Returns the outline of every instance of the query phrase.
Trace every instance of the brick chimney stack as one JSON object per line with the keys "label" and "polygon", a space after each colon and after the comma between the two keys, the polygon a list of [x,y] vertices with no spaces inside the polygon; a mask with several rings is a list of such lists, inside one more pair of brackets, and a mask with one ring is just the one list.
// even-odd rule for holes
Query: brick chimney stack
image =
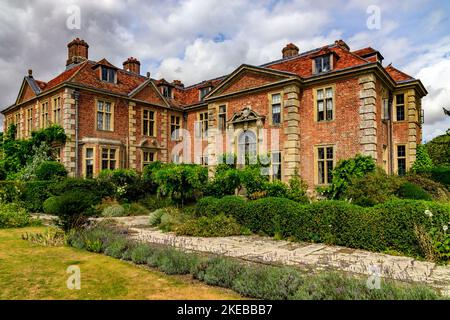
{"label": "brick chimney stack", "polygon": [[123,68],[126,72],[127,71],[140,75],[140,67],[141,63],[136,58],[130,57],[124,62],[123,63]]}
{"label": "brick chimney stack", "polygon": [[184,87],[184,84],[179,80],[173,80],[172,83],[174,86]]}
{"label": "brick chimney stack", "polygon": [[68,47],[68,57],[66,65],[67,66],[71,64],[77,64],[83,62],[88,59],[88,51],[89,45],[83,40],[78,39],[80,38],[76,38],[67,45]]}
{"label": "brick chimney stack", "polygon": [[282,49],[282,53],[283,59],[295,56],[299,54],[299,48],[295,45],[293,43],[289,43]]}

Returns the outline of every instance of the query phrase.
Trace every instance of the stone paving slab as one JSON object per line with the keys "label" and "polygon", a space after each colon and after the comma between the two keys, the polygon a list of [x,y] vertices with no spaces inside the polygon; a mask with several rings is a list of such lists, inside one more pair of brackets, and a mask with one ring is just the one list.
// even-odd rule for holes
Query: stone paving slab
{"label": "stone paving slab", "polygon": [[342,247],[320,244],[298,243],[283,241],[277,241],[270,238],[255,236],[244,236],[209,238],[178,236],[172,233],[164,233],[155,228],[142,227],[141,221],[137,220],[141,226],[136,226],[131,219],[118,218],[118,223],[122,219],[130,229],[132,238],[139,241],[170,246],[189,251],[217,254],[265,264],[282,264],[305,268],[312,270],[335,270],[366,275],[372,275],[377,272],[383,277],[402,281],[426,283],[440,290],[444,294],[450,297],[450,266],[440,266],[430,262],[418,261],[410,257],[395,256]]}

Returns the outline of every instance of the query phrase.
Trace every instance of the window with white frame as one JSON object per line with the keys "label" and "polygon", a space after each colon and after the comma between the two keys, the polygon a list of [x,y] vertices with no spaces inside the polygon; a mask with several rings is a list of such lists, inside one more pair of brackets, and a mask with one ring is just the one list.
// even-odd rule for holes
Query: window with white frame
{"label": "window with white frame", "polygon": [[330,55],[324,55],[326,56],[321,56],[314,59],[315,69],[315,73],[320,73],[327,72],[331,70],[331,65],[330,61],[331,57]]}

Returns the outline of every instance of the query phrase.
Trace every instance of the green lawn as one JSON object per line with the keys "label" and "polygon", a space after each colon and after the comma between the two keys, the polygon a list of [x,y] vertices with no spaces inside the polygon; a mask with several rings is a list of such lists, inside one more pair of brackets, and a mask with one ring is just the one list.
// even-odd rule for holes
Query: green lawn
{"label": "green lawn", "polygon": [[[38,232],[45,229],[41,228],[5,229],[0,229],[0,299],[240,299],[239,295],[224,289],[206,286],[194,281],[190,277],[168,276],[156,271],[144,269],[128,263],[99,254],[94,254],[68,247],[46,247],[34,244],[21,239],[21,235],[26,232]],[[81,290],[68,290],[66,283],[69,276],[65,271],[70,264],[79,266],[81,273]]]}

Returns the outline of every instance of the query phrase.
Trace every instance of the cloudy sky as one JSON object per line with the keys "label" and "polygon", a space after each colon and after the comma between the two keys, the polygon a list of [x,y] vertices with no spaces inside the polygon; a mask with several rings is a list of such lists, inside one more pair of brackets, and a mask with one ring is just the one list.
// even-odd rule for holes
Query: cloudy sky
{"label": "cloudy sky", "polygon": [[[450,1],[424,0],[395,1],[389,0],[316,0],[312,1],[300,0],[168,0],[162,1],[78,0],[0,0],[0,109],[9,106],[14,102],[22,80],[28,69],[32,68],[35,78],[47,81],[65,68],[66,44],[76,36],[88,41],[90,59],[98,60],[104,57],[119,67],[128,56],[138,57],[142,64],[142,74],[149,70],[153,77],[163,77],[168,80],[180,79],[187,85],[206,79],[227,74],[242,63],[257,65],[280,58],[282,46],[289,42],[295,43],[304,51],[332,43],[337,39],[344,39],[353,51],[366,46],[371,46],[381,51],[385,58],[384,64],[389,63],[422,80],[430,94],[422,101],[425,112],[424,140],[428,140],[450,128],[450,117],[444,117],[442,106],[450,107]],[[78,22],[72,14],[80,11],[80,29],[71,27]],[[380,11],[379,26],[375,15]]]}

